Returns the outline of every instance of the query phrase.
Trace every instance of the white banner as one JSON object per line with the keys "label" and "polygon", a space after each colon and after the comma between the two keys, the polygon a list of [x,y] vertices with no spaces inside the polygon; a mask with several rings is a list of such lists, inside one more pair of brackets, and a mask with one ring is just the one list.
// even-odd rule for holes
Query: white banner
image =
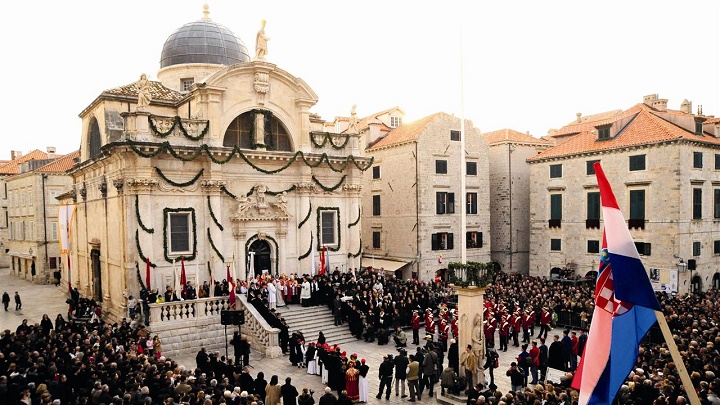
{"label": "white banner", "polygon": [[59,206],[58,222],[59,230],[58,236],[60,245],[61,253],[66,254],[69,252],[70,248],[71,236],[70,227],[77,205],[73,204],[74,205],[63,205]]}

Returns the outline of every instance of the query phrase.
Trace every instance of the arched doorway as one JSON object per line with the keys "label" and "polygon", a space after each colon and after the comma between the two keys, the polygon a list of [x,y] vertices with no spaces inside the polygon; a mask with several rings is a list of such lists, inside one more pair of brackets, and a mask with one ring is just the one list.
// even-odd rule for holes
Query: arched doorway
{"label": "arched doorway", "polygon": [[269,243],[265,240],[257,239],[248,247],[248,252],[254,252],[253,259],[254,274],[256,277],[263,274],[272,274],[271,253],[271,248]]}
{"label": "arched doorway", "polygon": [[560,278],[560,275],[562,271],[562,269],[558,267],[555,267],[551,269],[550,274],[550,280],[555,280]]}
{"label": "arched doorway", "polygon": [[697,293],[702,292],[702,281],[700,276],[694,276],[691,283],[691,292],[693,293]]}
{"label": "arched doorway", "polygon": [[597,271],[593,270],[591,271],[590,271],[585,274],[585,278],[590,280],[594,281],[597,279],[598,273]]}
{"label": "arched doorway", "polygon": [[715,290],[720,290],[720,273],[715,273],[713,277],[712,284],[712,288]]}
{"label": "arched doorway", "polygon": [[93,299],[98,302],[101,302],[103,297],[102,292],[101,266],[100,257],[100,250],[95,248],[90,251],[91,261],[91,265],[93,280]]}

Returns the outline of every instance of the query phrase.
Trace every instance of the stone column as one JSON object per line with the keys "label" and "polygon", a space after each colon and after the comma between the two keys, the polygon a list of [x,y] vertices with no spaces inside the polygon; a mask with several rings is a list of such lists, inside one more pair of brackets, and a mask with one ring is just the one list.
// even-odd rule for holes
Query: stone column
{"label": "stone column", "polygon": [[[478,367],[483,366],[485,359],[485,342],[483,330],[483,319],[484,297],[485,288],[481,288],[474,286],[468,287],[455,287],[458,295],[458,314],[459,324],[458,328],[459,332],[458,346],[461,356],[467,346],[472,345],[473,351],[477,357]],[[476,371],[474,384],[484,381],[483,371]],[[461,373],[464,373],[464,369],[463,367]]]}

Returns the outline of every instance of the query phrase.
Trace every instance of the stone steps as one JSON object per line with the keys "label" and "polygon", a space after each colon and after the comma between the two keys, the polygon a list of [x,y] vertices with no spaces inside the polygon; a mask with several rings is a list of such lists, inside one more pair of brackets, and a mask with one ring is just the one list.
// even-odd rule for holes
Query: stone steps
{"label": "stone steps", "polygon": [[358,340],[352,336],[349,330],[347,323],[339,326],[334,326],[334,318],[331,311],[325,306],[308,307],[304,308],[298,305],[290,305],[277,309],[289,325],[290,335],[294,331],[301,331],[305,337],[307,342],[313,342],[317,340],[320,330],[324,333],[326,340],[329,344],[342,344]]}

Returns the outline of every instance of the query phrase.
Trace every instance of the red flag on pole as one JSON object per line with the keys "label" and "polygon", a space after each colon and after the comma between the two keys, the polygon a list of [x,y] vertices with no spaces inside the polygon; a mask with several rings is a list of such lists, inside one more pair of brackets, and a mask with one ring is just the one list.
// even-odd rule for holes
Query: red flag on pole
{"label": "red flag on pole", "polygon": [[184,263],[184,258],[181,258],[181,276],[180,281],[182,288],[182,296],[184,299],[187,295],[187,284],[186,273]]}
{"label": "red flag on pole", "polygon": [[150,262],[149,258],[146,258],[146,279],[145,281],[146,287],[148,291],[151,290],[150,279],[150,271],[151,265],[150,267]]}
{"label": "red flag on pole", "polygon": [[235,309],[236,298],[235,293],[235,285],[230,272],[230,267],[231,266],[227,265],[227,274],[226,276],[229,283],[230,289],[229,305],[231,309]]}
{"label": "red flag on pole", "polygon": [[326,268],[326,253],[327,249],[324,245],[321,250],[320,257],[320,268],[318,272],[319,276],[325,274]]}

